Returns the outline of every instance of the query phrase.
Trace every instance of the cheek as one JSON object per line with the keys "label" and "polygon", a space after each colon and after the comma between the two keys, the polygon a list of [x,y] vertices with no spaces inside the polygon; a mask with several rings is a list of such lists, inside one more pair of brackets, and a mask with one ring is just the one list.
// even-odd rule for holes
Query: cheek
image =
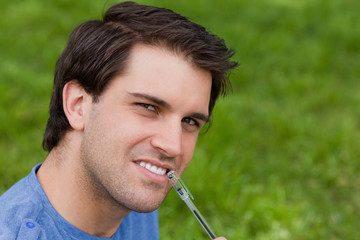
{"label": "cheek", "polygon": [[103,125],[102,128],[105,131],[111,136],[115,138],[122,138],[126,139],[132,136],[136,137],[137,135],[141,135],[141,133],[144,133],[145,127],[144,129],[144,124],[143,122],[139,122],[139,119],[135,118],[133,113],[126,111],[123,110],[125,109],[121,109],[117,111],[113,111],[109,114],[103,119],[101,124]]}
{"label": "cheek", "polygon": [[195,148],[196,142],[196,138],[194,139],[186,139],[183,144],[184,150],[184,155],[183,162],[182,164],[184,169],[188,164],[189,164],[193,156]]}

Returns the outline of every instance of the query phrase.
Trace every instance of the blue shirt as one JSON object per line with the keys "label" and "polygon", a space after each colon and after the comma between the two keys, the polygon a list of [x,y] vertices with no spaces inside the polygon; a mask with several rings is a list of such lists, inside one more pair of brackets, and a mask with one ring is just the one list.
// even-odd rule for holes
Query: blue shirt
{"label": "blue shirt", "polygon": [[53,208],[41,186],[36,176],[36,172],[41,164],[35,166],[29,175],[21,180],[0,196],[0,240],[43,240],[47,239],[56,240],[68,239],[71,240],[97,240],[116,239],[129,240],[133,239],[139,240],[143,239],[150,240],[159,240],[159,228],[157,211],[149,213],[142,213],[132,212],[124,218],[119,228],[112,238],[107,238],[95,237],[80,230],[68,222]]}

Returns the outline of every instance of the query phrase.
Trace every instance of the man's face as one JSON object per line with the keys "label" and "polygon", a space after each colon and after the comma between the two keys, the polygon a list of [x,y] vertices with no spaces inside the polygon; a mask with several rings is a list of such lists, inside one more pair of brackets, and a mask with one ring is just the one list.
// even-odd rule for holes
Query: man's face
{"label": "man's face", "polygon": [[126,72],[116,77],[100,97],[98,102],[89,104],[86,120],[81,150],[82,162],[82,170],[85,174],[87,180],[96,194],[112,204],[119,205],[138,212],[146,212],[154,210],[159,207],[171,187],[166,174],[171,169],[181,174],[191,160],[200,128],[205,124],[209,114],[208,110],[211,87],[211,76],[209,72],[196,67],[189,62],[171,52],[161,48],[138,45],[132,50]]}

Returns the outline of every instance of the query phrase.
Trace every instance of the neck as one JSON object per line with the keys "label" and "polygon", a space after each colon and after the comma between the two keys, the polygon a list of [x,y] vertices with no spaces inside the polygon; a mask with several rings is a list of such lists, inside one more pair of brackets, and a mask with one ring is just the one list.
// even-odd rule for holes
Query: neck
{"label": "neck", "polygon": [[70,149],[66,144],[53,149],[49,154],[37,173],[39,181],[52,205],[60,215],[77,228],[91,235],[102,237],[111,237],[117,230],[124,217],[131,211],[119,204],[115,204],[100,196],[84,175],[80,159],[80,152],[73,149],[80,149],[72,145]]}

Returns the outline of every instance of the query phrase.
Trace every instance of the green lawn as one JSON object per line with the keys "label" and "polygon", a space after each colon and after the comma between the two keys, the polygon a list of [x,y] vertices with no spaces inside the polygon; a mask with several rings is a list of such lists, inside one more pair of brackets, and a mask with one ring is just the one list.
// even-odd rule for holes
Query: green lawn
{"label": "green lawn", "polygon": [[[182,178],[195,197],[195,203],[217,235],[224,235],[229,239],[279,240],[286,239],[303,240],[326,239],[360,239],[360,141],[360,20],[359,16],[360,0],[193,0],[171,1],[143,0],[139,2],[170,8],[207,27],[210,31],[223,37],[237,52],[235,57],[242,65],[231,74],[233,85],[233,94],[218,103],[214,113],[214,121],[210,131],[200,137],[194,159]],[[35,164],[44,160],[46,154],[41,147],[42,136],[46,122],[55,62],[65,45],[70,31],[79,23],[90,18],[99,18],[104,10],[116,1],[55,0],[51,1],[30,0],[22,1],[0,0],[1,9],[0,34],[0,194],[29,172]],[[171,192],[160,209],[161,239],[208,239],[200,225],[175,192]]]}

